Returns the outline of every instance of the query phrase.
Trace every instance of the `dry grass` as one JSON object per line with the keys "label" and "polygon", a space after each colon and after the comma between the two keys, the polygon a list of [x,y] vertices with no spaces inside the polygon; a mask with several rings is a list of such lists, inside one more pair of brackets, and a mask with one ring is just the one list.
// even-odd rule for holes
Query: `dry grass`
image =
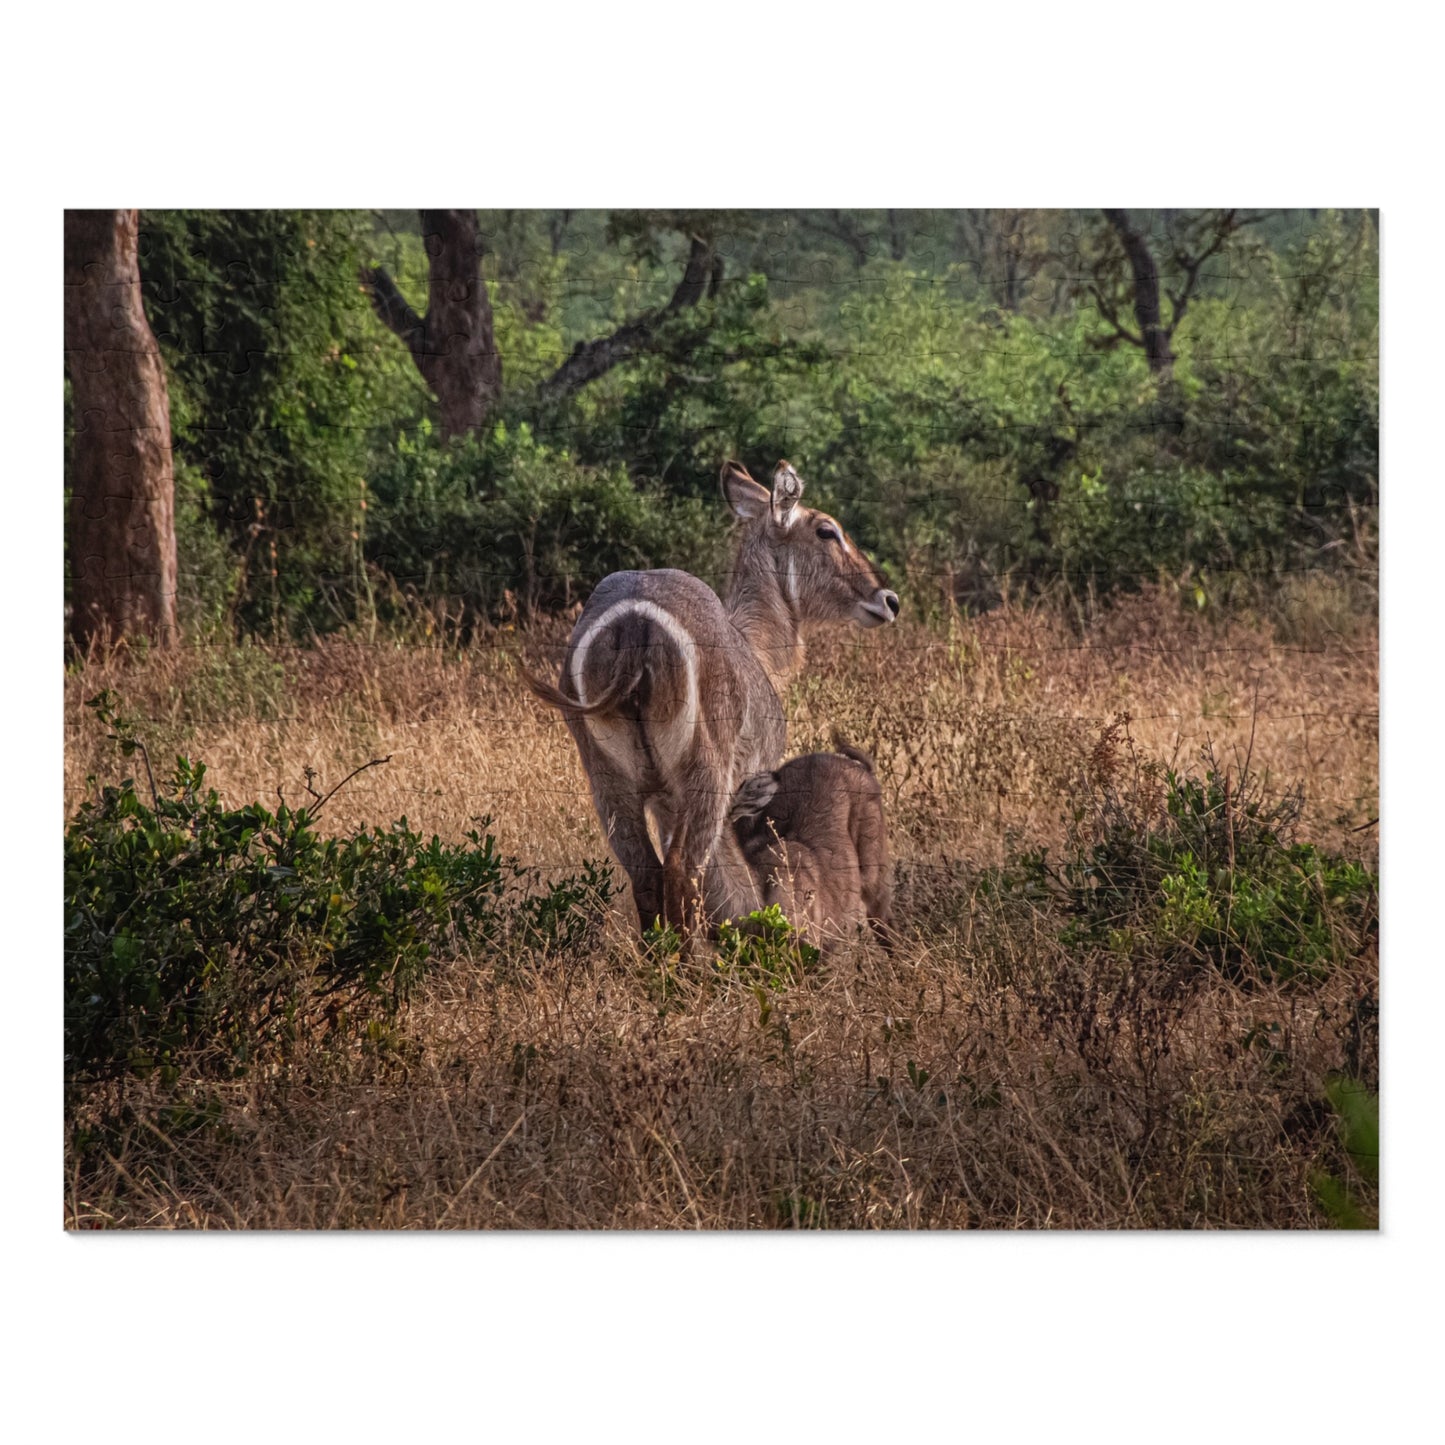
{"label": "dry grass", "polygon": [[[864,949],[774,996],[689,971],[669,984],[630,940],[626,899],[603,952],[521,972],[459,959],[441,964],[383,1055],[298,1057],[285,1072],[234,1083],[129,1081],[75,1088],[65,1211],[69,1226],[288,1227],[1301,1227],[1321,1224],[1307,1178],[1339,1150],[1321,1094],[1327,1072],[1376,1068],[1369,1024],[1378,960],[1367,950],[1309,989],[1231,985],[1206,969],[1186,984],[1121,977],[1109,961],[1066,951],[1041,915],[1005,918],[979,896],[979,872],[1020,848],[1061,842],[1061,815],[1106,721],[1127,710],[1140,752],[1187,763],[1207,739],[1223,759],[1251,748],[1254,770],[1307,788],[1304,837],[1373,864],[1378,766],[1377,646],[1373,620],[1284,644],[1268,629],[1185,617],[1166,596],[1124,602],[1079,636],[1056,613],[1007,611],[938,632],[912,627],[820,638],[788,701],[791,751],[821,747],[834,725],[876,754],[899,872],[897,915],[909,936],[892,958]],[[329,805],[332,829],[406,815],[416,828],[458,840],[476,814],[489,813],[503,849],[557,869],[606,852],[567,732],[520,688],[517,664],[546,665],[566,631],[544,634],[498,634],[465,651],[328,641],[314,648],[91,662],[66,678],[66,807],[73,812],[92,772],[111,779],[119,764],[82,700],[112,685],[160,755],[185,747],[203,758],[227,801],[303,796],[307,766],[331,783],[368,758],[391,754]]]}

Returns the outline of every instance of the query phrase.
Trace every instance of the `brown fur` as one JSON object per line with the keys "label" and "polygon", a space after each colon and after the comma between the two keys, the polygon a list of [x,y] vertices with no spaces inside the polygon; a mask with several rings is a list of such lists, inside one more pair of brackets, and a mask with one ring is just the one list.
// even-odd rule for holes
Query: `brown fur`
{"label": "brown fur", "polygon": [[789,918],[822,945],[849,935],[866,922],[886,946],[891,940],[891,867],[881,793],[869,755],[834,736],[835,752],[803,755],[773,772],[753,775],[742,784],[728,818],[735,838],[762,891],[764,906],[777,903]]}
{"label": "brown fur", "polygon": [[[527,677],[532,693],[560,710],[576,743],[609,844],[631,881],[642,928],[660,918],[686,937],[705,917],[728,917],[757,906],[754,879],[723,822],[740,779],[774,764],[783,751],[786,730],[778,690],[802,663],[805,624],[849,621],[867,627],[894,621],[899,603],[876,568],[828,515],[800,505],[803,483],[789,464],[780,462],[769,494],[737,462],[724,465],[719,484],[742,528],[724,603],[700,580],[677,570],[614,573],[598,585],[574,628],[557,686]],[[663,844],[660,858],[649,832],[649,819]]]}

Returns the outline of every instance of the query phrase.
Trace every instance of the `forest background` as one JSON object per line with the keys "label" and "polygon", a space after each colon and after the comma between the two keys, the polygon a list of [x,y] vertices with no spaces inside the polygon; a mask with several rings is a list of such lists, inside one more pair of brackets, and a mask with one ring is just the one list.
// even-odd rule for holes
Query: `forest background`
{"label": "forest background", "polygon": [[[68,591],[72,635],[141,629],[160,639],[299,639],[353,626],[472,629],[569,608],[611,569],[672,564],[716,581],[727,544],[713,500],[719,461],[734,455],[763,470],[785,454],[801,469],[815,504],[837,511],[897,580],[915,617],[1051,592],[1086,613],[1100,597],[1162,580],[1205,607],[1275,607],[1313,573],[1350,586],[1374,572],[1378,460],[1378,233],[1372,213],[1307,211],[515,211],[143,211],[132,243],[145,317],[159,347],[173,439],[175,574],[107,547],[168,547],[160,514],[135,515],[135,496],[167,487],[166,457],[100,459],[107,402],[67,391]],[[113,237],[87,238],[76,212],[67,236],[71,310],[77,311]]]}

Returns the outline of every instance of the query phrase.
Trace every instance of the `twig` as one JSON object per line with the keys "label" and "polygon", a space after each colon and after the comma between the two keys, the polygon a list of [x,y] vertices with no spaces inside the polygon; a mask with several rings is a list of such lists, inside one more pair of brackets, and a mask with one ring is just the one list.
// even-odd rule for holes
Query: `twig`
{"label": "twig", "polygon": [[1225,815],[1228,862],[1231,881],[1231,906],[1233,895],[1233,878],[1235,870],[1235,839],[1232,813],[1231,780],[1226,769],[1224,782],[1223,801]]}
{"label": "twig", "polygon": [[373,767],[389,763],[394,755],[390,754],[382,758],[375,758],[357,767],[321,798],[310,814],[314,818],[331,798],[359,774]]}
{"label": "twig", "polygon": [[1259,678],[1256,676],[1251,718],[1251,732],[1243,769],[1241,775],[1241,785],[1244,786],[1247,782],[1254,744],[1258,713]]}
{"label": "twig", "polygon": [[131,741],[136,749],[140,752],[145,766],[153,802],[153,810],[159,812],[158,794],[147,747],[139,738],[132,737]]}
{"label": "twig", "polygon": [[440,1228],[468,1189],[494,1159],[525,1119],[526,1113],[525,1108],[522,1113],[503,1137],[461,1186],[436,1223],[435,1228]]}

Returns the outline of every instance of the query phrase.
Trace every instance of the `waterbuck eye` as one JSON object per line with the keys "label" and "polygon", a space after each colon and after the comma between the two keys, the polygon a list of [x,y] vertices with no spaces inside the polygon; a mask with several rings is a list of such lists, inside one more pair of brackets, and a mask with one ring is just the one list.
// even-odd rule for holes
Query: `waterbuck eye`
{"label": "waterbuck eye", "polygon": [[829,524],[824,524],[818,528],[816,534],[820,540],[835,542],[841,542],[841,535],[837,528]]}

